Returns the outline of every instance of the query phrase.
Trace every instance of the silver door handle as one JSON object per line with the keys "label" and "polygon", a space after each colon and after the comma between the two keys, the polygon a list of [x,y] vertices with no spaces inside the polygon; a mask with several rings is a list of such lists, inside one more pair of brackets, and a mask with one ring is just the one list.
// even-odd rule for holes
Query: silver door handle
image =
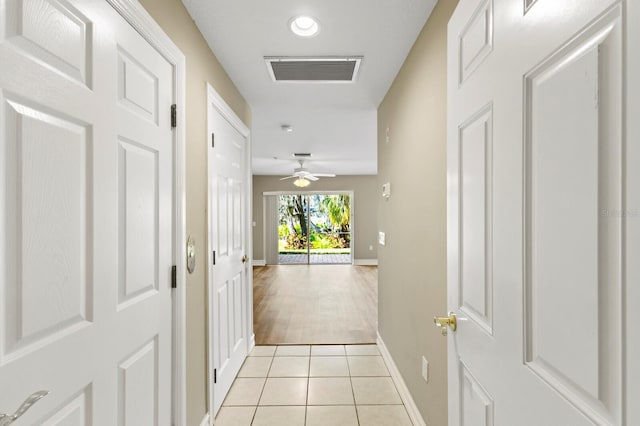
{"label": "silver door handle", "polygon": [[20,417],[27,411],[37,402],[44,397],[49,394],[49,391],[44,390],[38,391],[30,395],[21,405],[16,411],[13,415],[0,414],[0,426],[6,426],[12,423]]}

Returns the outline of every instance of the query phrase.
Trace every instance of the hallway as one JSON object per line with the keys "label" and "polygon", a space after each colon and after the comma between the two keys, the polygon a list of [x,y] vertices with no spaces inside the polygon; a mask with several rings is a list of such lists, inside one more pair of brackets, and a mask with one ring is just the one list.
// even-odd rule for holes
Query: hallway
{"label": "hallway", "polygon": [[335,265],[279,265],[254,268],[254,329],[257,345],[300,344],[355,344],[372,343],[376,342],[377,324],[377,267],[367,266]]}
{"label": "hallway", "polygon": [[[640,119],[640,27],[640,0],[412,0],[353,2],[334,0],[217,1],[195,0],[0,0],[0,185],[2,258],[0,273],[0,424],[34,425],[235,426],[640,426],[640,358],[640,261],[640,197]],[[279,203],[283,195],[295,196],[301,203]]]}
{"label": "hallway", "polygon": [[376,345],[304,346],[257,346],[245,361],[216,419],[215,426],[412,426],[409,417],[382,357]]}

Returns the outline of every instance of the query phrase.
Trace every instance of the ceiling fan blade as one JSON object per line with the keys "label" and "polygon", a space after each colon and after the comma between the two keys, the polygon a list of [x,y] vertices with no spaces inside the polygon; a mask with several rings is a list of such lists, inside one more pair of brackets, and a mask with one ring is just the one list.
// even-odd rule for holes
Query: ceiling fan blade
{"label": "ceiling fan blade", "polygon": [[316,181],[320,179],[314,175],[310,174],[309,174],[304,177],[304,178],[311,181]]}
{"label": "ceiling fan blade", "polygon": [[336,177],[336,175],[334,174],[329,174],[317,173],[312,174],[317,177]]}
{"label": "ceiling fan blade", "polygon": [[298,176],[287,176],[289,177],[285,177],[278,180],[285,180],[295,178]]}

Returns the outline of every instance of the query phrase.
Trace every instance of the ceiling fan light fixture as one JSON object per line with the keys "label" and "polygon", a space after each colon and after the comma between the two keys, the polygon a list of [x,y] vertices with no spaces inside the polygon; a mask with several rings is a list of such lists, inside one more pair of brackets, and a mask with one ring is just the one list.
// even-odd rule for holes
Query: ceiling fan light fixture
{"label": "ceiling fan light fixture", "polygon": [[298,178],[293,182],[295,186],[302,188],[306,187],[310,185],[310,181],[305,178]]}
{"label": "ceiling fan light fixture", "polygon": [[313,18],[308,16],[299,16],[291,19],[290,22],[290,28],[293,33],[299,36],[304,37],[312,37],[316,35],[319,31],[319,25],[317,21]]}

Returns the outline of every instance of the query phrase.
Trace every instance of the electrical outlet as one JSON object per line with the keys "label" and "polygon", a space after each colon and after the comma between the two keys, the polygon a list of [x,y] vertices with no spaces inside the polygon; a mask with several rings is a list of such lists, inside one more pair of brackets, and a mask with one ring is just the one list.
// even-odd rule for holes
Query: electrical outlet
{"label": "electrical outlet", "polygon": [[369,251],[373,251],[373,245],[369,245]]}
{"label": "electrical outlet", "polygon": [[429,380],[428,377],[428,362],[427,360],[423,355],[422,360],[422,376],[426,383],[427,381],[427,384]]}

